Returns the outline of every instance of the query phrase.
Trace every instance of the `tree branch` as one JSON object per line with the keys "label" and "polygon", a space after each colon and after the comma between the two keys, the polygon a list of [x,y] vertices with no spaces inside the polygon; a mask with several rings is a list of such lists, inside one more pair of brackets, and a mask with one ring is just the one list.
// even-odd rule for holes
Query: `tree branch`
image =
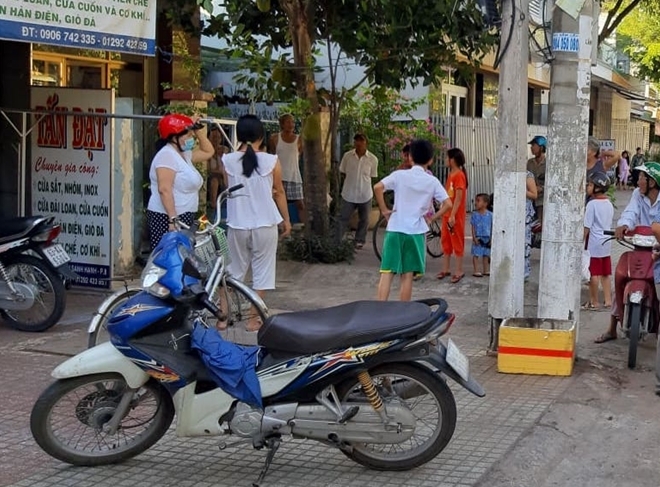
{"label": "tree branch", "polygon": [[358,88],[363,82],[367,80],[369,76],[369,72],[367,71],[363,77],[350,88],[346,91],[352,91]]}
{"label": "tree branch", "polygon": [[617,12],[624,0],[618,0],[614,8],[608,12],[608,16],[601,32],[598,37],[598,45],[600,45],[603,41],[609,37],[629,13],[637,7],[641,0],[632,0],[618,15]]}

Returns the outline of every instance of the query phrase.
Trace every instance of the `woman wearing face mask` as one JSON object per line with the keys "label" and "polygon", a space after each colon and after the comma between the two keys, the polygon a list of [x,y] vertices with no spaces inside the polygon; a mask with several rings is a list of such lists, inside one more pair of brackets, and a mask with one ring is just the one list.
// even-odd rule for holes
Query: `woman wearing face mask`
{"label": "woman wearing face mask", "polygon": [[[198,210],[199,200],[199,191],[203,184],[203,178],[193,164],[209,160],[214,154],[214,148],[207,136],[206,128],[189,117],[181,114],[168,114],[159,121],[158,129],[160,137],[157,146],[157,152],[152,161],[149,173],[151,194],[147,209],[147,220],[152,248],[156,247],[165,233],[175,229],[175,222],[179,220],[188,225],[192,225],[195,214]],[[195,149],[195,137],[199,143]]]}

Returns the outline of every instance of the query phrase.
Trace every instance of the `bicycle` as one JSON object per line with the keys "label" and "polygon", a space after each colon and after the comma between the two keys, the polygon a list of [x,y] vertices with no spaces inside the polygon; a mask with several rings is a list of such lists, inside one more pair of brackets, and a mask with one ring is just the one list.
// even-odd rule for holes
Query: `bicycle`
{"label": "bicycle", "polygon": [[[177,230],[192,230],[195,234],[195,254],[211,269],[205,283],[205,289],[212,300],[223,312],[227,330],[236,329],[236,325],[241,323],[245,325],[257,319],[264,323],[269,316],[268,308],[258,294],[244,283],[227,274],[226,269],[228,261],[228,248],[225,234],[221,226],[221,216],[219,211],[214,222],[210,222],[204,218],[199,219],[192,228],[181,222],[176,222]],[[142,286],[125,284],[124,289],[118,291],[106,299],[98,309],[88,328],[88,349],[110,339],[106,327],[113,312],[136,294],[142,291]],[[238,185],[219,193],[216,206],[220,208],[222,203],[228,198],[233,197],[233,193],[244,186]],[[203,310],[206,323],[219,319]]]}
{"label": "bicycle", "polygon": [[[426,250],[429,256],[436,258],[443,256],[443,252],[441,244],[441,221],[434,221],[429,225],[429,229],[426,235]],[[384,234],[384,232],[379,232],[379,229],[386,227],[386,219],[382,216],[381,216],[372,230],[372,243],[375,255],[380,262],[382,259],[382,250],[383,237],[379,236]],[[389,208],[392,208],[393,205],[387,202]],[[435,203],[434,204],[434,209],[437,209]]]}

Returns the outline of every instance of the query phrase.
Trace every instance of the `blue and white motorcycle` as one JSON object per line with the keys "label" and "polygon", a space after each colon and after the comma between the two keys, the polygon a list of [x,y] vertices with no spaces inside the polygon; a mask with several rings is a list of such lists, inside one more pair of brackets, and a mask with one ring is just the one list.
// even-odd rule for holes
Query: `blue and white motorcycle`
{"label": "blue and white motorcycle", "polygon": [[479,397],[485,396],[482,388],[470,375],[468,361],[450,339],[446,347],[439,339],[455,321],[442,298],[411,302],[356,302],[324,309],[269,316],[258,333],[258,346],[246,347],[223,341],[215,328],[205,326],[205,315],[223,316],[200,283],[206,278],[206,267],[193,253],[193,235],[187,232],[170,232],[152,254],[145,272],[144,290],[115,310],[108,323],[109,341],[85,351],[59,365],[52,374],[56,381],[39,396],[31,415],[31,430],[36,441],[46,453],[69,464],[91,466],[115,463],[136,456],[156,443],[168,430],[176,414],[176,435],[182,437],[234,435],[269,451],[260,479],[265,475],[283,435],[315,440],[340,449],[347,457],[367,467],[380,470],[408,470],[430,461],[445,448],[454,433],[457,405],[445,379],[450,378]]}

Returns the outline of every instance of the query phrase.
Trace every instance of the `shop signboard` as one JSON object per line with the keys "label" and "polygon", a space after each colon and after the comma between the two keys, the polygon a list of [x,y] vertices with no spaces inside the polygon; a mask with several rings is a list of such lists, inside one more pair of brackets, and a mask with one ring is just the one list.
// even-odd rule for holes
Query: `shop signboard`
{"label": "shop signboard", "polygon": [[34,111],[47,110],[48,114],[34,115],[36,124],[31,134],[31,205],[32,215],[53,215],[63,230],[58,239],[70,256],[72,269],[81,276],[76,285],[104,288],[110,287],[107,279],[111,277],[111,200],[112,120],[102,116],[91,116],[90,112],[98,115],[114,113],[114,92],[110,90],[89,90],[47,87],[31,87],[31,106]]}
{"label": "shop signboard", "polygon": [[0,4],[0,38],[25,42],[148,55],[155,55],[156,0],[96,0],[92,2],[85,0],[3,0]]}

